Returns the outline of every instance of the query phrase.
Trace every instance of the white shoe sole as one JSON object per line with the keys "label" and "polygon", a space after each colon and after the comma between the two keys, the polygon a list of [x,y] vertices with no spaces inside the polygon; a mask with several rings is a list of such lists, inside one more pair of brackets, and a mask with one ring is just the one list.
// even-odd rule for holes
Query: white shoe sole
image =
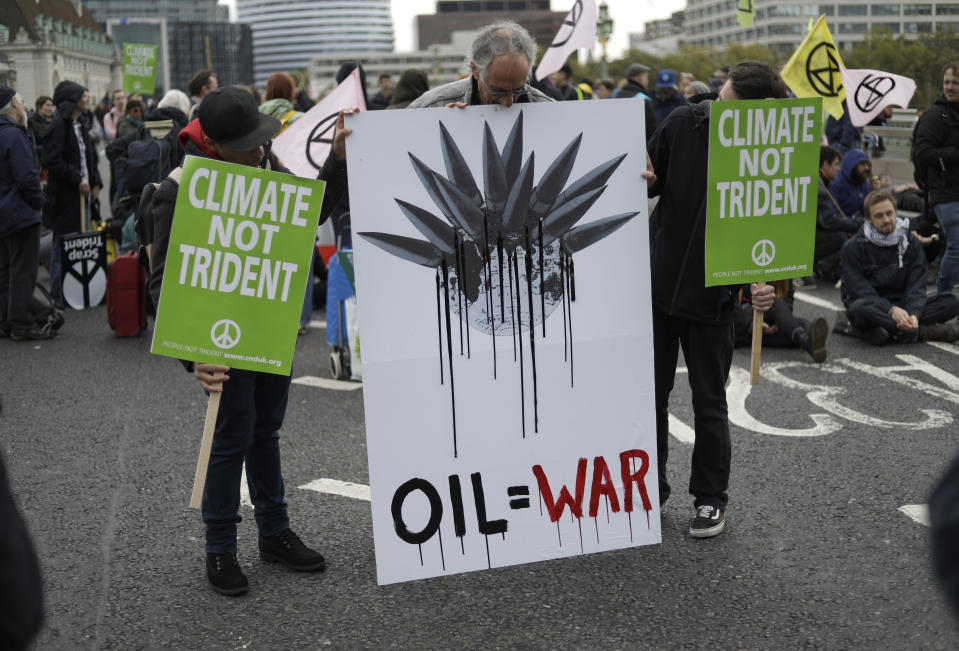
{"label": "white shoe sole", "polygon": [[721,522],[707,529],[695,529],[691,527],[689,532],[691,537],[698,538],[705,538],[717,536],[723,532],[725,528],[725,517]]}

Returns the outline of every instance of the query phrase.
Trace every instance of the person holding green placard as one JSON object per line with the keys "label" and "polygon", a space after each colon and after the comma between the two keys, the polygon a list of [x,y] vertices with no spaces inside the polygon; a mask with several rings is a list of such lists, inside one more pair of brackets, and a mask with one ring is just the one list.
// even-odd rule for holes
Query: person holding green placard
{"label": "person holding green placard", "polygon": [[[299,571],[320,571],[326,567],[323,556],[305,545],[290,528],[280,461],[278,433],[285,415],[290,383],[290,376],[238,370],[219,365],[185,362],[206,392],[222,392],[202,502],[202,515],[206,530],[207,576],[213,590],[226,595],[239,595],[248,592],[248,582],[237,561],[237,524],[239,520],[241,474],[245,463],[259,536],[260,558]],[[198,119],[191,122],[180,134],[187,155],[205,157],[248,166],[287,172],[272,154],[265,153],[265,145],[280,126],[279,119],[260,113],[251,93],[238,87],[225,87],[212,91],[200,104]],[[151,296],[158,305],[179,183],[173,178],[166,178],[154,193],[151,208],[155,229],[152,257]]]}
{"label": "person holding green placard", "polygon": [[[653,311],[653,329],[660,502],[664,504],[672,491],[665,472],[668,455],[668,398],[674,384],[678,351],[682,347],[690,384],[695,421],[695,435],[689,491],[694,497],[695,515],[690,524],[690,536],[704,538],[724,532],[731,454],[725,387],[730,369],[734,346],[734,319],[737,313],[736,288],[719,286],[704,287],[707,178],[710,101],[680,107],[671,112],[649,140],[648,150],[656,180],[648,188],[649,197],[661,197],[650,219]],[[765,63],[745,62],[732,67],[719,95],[719,101],[776,98],[783,97],[783,84],[777,72]],[[755,283],[751,287],[753,309],[765,312],[773,305],[774,287]]]}

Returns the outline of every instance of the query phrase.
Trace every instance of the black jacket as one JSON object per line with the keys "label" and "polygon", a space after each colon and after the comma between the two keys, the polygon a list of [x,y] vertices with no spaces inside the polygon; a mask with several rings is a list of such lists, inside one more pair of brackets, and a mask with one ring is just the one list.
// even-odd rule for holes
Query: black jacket
{"label": "black jacket", "polygon": [[[72,122],[68,117],[55,119],[45,134],[42,143],[42,167],[48,171],[48,183],[46,189],[46,201],[43,214],[43,224],[55,232],[62,234],[80,231],[80,196],[79,187],[82,180],[81,171],[80,150]],[[103,187],[98,167],[98,154],[86,130],[80,128],[85,147],[89,186],[94,187]]]}
{"label": "black jacket", "polygon": [[834,197],[831,196],[821,175],[819,181],[817,211],[817,231],[840,231],[850,233],[854,233],[860,229],[860,223],[853,218],[836,214],[839,209]]}
{"label": "black jacket", "polygon": [[921,177],[923,173],[933,205],[940,203],[959,201],[959,104],[947,102],[944,95],[940,94],[935,101],[933,106],[920,117],[914,131],[913,162]]}
{"label": "black jacket", "polygon": [[653,305],[667,313],[700,322],[712,322],[732,317],[730,290],[724,286],[705,287],[705,247],[706,199],[710,100],[676,108],[660,126],[648,143],[648,150],[657,180],[649,189],[649,197],[660,196],[650,220],[650,253]]}
{"label": "black jacket", "polygon": [[903,308],[911,315],[921,315],[926,305],[926,261],[922,245],[915,236],[910,233],[908,246],[903,256],[903,267],[900,266],[897,246],[881,247],[870,242],[862,230],[846,242],[841,250],[842,272],[841,296],[846,309],[857,299],[870,297],[879,299],[879,304],[887,313],[894,305]]}
{"label": "black jacket", "polygon": [[651,138],[658,124],[655,111],[649,94],[645,88],[637,82],[630,80],[620,91],[616,98],[634,98],[639,94],[644,95],[645,109],[645,121],[646,135],[647,141]]}

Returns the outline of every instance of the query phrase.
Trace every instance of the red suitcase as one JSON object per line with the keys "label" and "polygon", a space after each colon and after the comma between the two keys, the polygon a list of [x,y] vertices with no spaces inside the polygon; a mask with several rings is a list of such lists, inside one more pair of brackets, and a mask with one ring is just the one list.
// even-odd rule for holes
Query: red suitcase
{"label": "red suitcase", "polygon": [[137,336],[147,325],[146,273],[144,268],[139,264],[136,252],[129,252],[116,258],[109,268],[108,272],[106,297],[108,322],[117,337]]}

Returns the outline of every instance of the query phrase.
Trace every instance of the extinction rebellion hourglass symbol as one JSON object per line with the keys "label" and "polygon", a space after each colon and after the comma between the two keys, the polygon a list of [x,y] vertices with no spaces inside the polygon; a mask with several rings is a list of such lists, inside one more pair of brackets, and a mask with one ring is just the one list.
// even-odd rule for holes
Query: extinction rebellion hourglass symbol
{"label": "extinction rebellion hourglass symbol", "polygon": [[410,152],[411,166],[445,221],[428,210],[394,198],[401,211],[426,240],[385,233],[364,232],[359,235],[392,255],[436,270],[435,281],[440,383],[445,383],[443,359],[444,327],[453,423],[453,455],[457,455],[456,426],[456,402],[453,373],[453,331],[451,314],[457,315],[460,355],[470,358],[470,329],[493,337],[492,368],[494,380],[498,371],[496,336],[512,338],[513,362],[519,365],[522,436],[526,436],[526,373],[523,349],[528,346],[532,387],[532,420],[534,432],[538,431],[536,336],[537,324],[545,338],[547,317],[560,305],[563,313],[564,353],[573,386],[573,304],[576,292],[573,255],[614,232],[639,212],[617,214],[576,226],[605,191],[607,182],[627,155],[623,154],[600,164],[567,186],[582,139],[582,133],[571,141],[534,184],[535,151],[523,161],[523,116],[520,112],[501,151],[497,145],[488,124],[483,124],[483,189],[482,193],[455,141],[441,121],[438,127],[447,176],[434,171]]}

